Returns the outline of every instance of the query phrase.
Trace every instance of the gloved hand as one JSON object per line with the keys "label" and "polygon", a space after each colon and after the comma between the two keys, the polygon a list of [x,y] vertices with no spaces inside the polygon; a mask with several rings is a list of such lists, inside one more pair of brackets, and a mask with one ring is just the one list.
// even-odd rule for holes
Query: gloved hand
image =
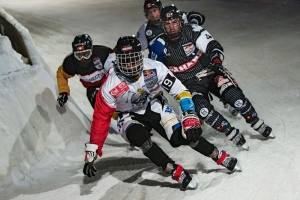
{"label": "gloved hand", "polygon": [[205,16],[199,13],[199,12],[192,11],[188,13],[187,16],[188,23],[195,24],[196,24],[200,26],[204,24],[205,20]]}
{"label": "gloved hand", "polygon": [[183,129],[182,134],[184,138],[188,140],[188,142],[195,142],[199,141],[200,137],[202,133],[201,123],[197,115],[194,111],[188,111],[184,113],[183,112],[182,121],[182,127]]}
{"label": "gloved hand", "polygon": [[97,170],[94,165],[94,162],[97,158],[97,153],[98,145],[94,144],[86,143],[86,147],[85,151],[86,153],[85,160],[85,164],[83,169],[83,173],[89,177],[95,176],[95,172],[97,172]]}
{"label": "gloved hand", "polygon": [[216,75],[220,75],[225,77],[226,75],[225,69],[224,68],[221,63],[211,63],[206,67],[209,69],[210,69],[215,72]]}
{"label": "gloved hand", "polygon": [[68,98],[68,93],[64,92],[62,93],[60,93],[57,99],[58,105],[61,107],[63,107],[66,102],[67,102]]}

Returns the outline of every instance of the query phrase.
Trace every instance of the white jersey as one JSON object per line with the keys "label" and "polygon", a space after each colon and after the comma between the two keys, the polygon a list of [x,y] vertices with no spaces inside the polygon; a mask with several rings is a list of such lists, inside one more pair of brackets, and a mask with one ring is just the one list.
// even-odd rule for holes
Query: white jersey
{"label": "white jersey", "polygon": [[171,96],[176,97],[180,93],[187,90],[185,86],[178,80],[175,77],[165,65],[160,62],[156,61],[146,58],[144,58],[144,64],[141,76],[137,82],[132,83],[128,83],[117,75],[114,71],[110,74],[107,80],[104,84],[101,91],[103,97],[105,101],[110,107],[115,109],[120,112],[134,112],[140,114],[144,114],[146,108],[148,103],[155,96],[165,89]]}

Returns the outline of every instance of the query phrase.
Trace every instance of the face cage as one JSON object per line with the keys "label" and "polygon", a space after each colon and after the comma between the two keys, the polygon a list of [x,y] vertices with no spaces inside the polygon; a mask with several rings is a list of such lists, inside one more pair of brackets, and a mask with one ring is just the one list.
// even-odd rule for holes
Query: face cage
{"label": "face cage", "polygon": [[92,49],[86,49],[88,50],[78,51],[74,51],[74,56],[77,60],[82,61],[80,60],[85,59],[88,60],[92,55]]}
{"label": "face cage", "polygon": [[174,40],[178,40],[176,39],[180,38],[182,30],[183,24],[183,20],[178,18],[179,22],[178,20],[179,25],[179,29],[177,33],[170,34],[166,31],[164,23],[167,21],[168,21],[170,20],[162,21],[161,22],[162,26],[165,33],[168,37],[169,39]]}
{"label": "face cage", "polygon": [[139,52],[137,52],[125,54],[116,54],[117,62],[117,67],[119,68],[120,72],[126,76],[133,78],[139,75],[140,75],[140,73],[143,68],[143,55],[141,51]]}

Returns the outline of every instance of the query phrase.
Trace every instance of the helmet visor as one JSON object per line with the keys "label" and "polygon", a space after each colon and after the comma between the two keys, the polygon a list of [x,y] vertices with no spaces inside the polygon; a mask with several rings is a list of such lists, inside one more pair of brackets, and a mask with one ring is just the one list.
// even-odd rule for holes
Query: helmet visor
{"label": "helmet visor", "polygon": [[90,49],[86,49],[88,50],[78,51],[74,51],[74,56],[78,61],[79,59],[79,61],[84,59],[88,60],[91,56],[92,54],[92,50]]}

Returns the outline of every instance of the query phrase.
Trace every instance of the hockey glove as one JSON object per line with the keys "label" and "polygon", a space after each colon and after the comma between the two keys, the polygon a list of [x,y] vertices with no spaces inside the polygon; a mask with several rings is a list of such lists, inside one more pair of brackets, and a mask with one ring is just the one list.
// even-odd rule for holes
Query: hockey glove
{"label": "hockey glove", "polygon": [[226,77],[226,73],[224,67],[223,68],[222,64],[218,63],[211,63],[206,67],[209,69],[215,72],[216,75],[220,75]]}
{"label": "hockey glove", "polygon": [[188,23],[195,24],[196,24],[200,26],[204,24],[205,20],[205,16],[201,14],[198,12],[196,12],[192,11],[188,13],[187,16]]}
{"label": "hockey glove", "polygon": [[194,142],[194,143],[200,140],[200,137],[202,133],[201,124],[201,123],[197,115],[194,111],[186,111],[188,112],[184,112],[182,118],[182,127],[183,129],[182,134],[185,139],[190,143],[190,142]]}
{"label": "hockey glove", "polygon": [[68,98],[68,93],[64,92],[62,93],[60,93],[57,99],[58,105],[61,107],[63,107],[66,102],[67,102]]}
{"label": "hockey glove", "polygon": [[94,162],[97,158],[97,153],[98,145],[94,144],[87,143],[85,144],[86,148],[85,150],[86,154],[85,159],[85,164],[83,169],[83,173],[89,177],[95,176],[95,172],[97,172],[97,170],[94,165]]}

